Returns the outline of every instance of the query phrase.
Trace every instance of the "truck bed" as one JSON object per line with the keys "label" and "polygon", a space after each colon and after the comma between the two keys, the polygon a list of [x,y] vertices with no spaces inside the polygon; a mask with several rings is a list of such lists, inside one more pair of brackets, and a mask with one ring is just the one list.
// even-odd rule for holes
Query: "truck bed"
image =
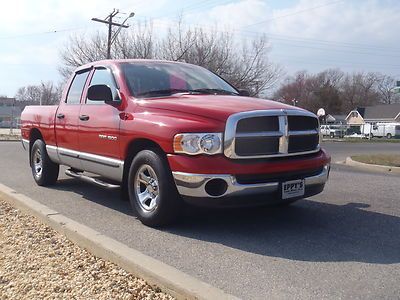
{"label": "truck bed", "polygon": [[54,133],[55,125],[55,115],[59,105],[48,105],[46,106],[26,106],[21,115],[21,135],[23,139],[29,139],[29,131],[33,128],[39,129],[44,139],[50,144],[55,144],[55,131]]}

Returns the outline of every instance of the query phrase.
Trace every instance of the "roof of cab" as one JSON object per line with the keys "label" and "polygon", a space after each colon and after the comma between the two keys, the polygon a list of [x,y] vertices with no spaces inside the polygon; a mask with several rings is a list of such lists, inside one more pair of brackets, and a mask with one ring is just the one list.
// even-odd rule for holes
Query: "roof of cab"
{"label": "roof of cab", "polygon": [[91,62],[76,68],[74,72],[77,72],[95,67],[102,66],[113,66],[122,64],[127,63],[139,63],[144,64],[161,63],[182,64],[186,64],[188,63],[165,60],[149,59],[109,59],[107,60],[103,60]]}

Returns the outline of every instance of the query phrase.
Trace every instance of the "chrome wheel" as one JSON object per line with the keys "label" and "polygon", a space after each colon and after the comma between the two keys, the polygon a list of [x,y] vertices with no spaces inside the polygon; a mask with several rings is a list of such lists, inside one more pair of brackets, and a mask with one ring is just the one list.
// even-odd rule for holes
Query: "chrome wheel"
{"label": "chrome wheel", "polygon": [[159,194],[159,185],[157,176],[153,168],[146,164],[140,167],[136,173],[134,181],[134,191],[140,208],[146,212],[150,212],[155,210],[158,206]]}
{"label": "chrome wheel", "polygon": [[36,178],[40,178],[42,175],[43,168],[43,164],[42,155],[40,149],[36,149],[36,150],[33,155],[33,163],[34,175]]}

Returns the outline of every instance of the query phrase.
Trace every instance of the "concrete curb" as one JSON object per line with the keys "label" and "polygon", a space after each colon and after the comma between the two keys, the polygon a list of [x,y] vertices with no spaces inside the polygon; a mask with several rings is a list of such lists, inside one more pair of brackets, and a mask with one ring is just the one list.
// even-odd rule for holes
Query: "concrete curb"
{"label": "concrete curb", "polygon": [[345,163],[346,165],[365,170],[385,173],[389,173],[400,174],[400,167],[394,167],[378,165],[368,164],[352,160],[351,157],[347,157]]}
{"label": "concrete curb", "polygon": [[66,236],[69,240],[86,249],[93,254],[97,256],[110,261],[136,276],[145,280],[150,284],[158,287],[163,291],[170,294],[178,299],[202,299],[206,300],[210,299],[240,299],[225,292],[176,269],[164,263],[146,255],[98,232],[84,225],[74,221],[54,210],[0,183],[0,197],[15,207],[28,214],[35,216],[47,225]]}

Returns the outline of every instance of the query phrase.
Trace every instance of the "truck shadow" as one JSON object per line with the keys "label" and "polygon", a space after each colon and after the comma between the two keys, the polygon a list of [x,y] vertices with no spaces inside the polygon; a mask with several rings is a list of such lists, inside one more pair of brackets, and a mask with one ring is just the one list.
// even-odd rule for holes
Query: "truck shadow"
{"label": "truck shadow", "polygon": [[[185,237],[197,240],[220,244],[243,251],[260,255],[283,258],[293,260],[320,262],[331,262],[350,261],[379,264],[391,264],[400,262],[400,218],[367,210],[369,204],[359,203],[349,203],[345,205],[337,205],[308,200],[300,201],[288,207],[264,207],[232,209],[209,209],[188,207],[185,211],[179,222],[166,228],[157,229],[166,233]],[[54,187],[59,190],[79,193],[85,199],[128,215],[135,216],[130,207],[129,202],[120,200],[119,190],[105,190],[95,186],[80,184],[76,179],[63,179]]]}
{"label": "truck shadow", "polygon": [[291,206],[279,208],[252,208],[229,210],[191,210],[179,224],[167,231],[171,233],[203,241],[218,243],[240,250],[257,254],[294,260],[320,262],[327,262],[350,261],[383,264],[400,263],[400,218],[366,210],[370,206],[362,203],[349,203],[345,205],[336,205],[307,200],[302,200]]}

